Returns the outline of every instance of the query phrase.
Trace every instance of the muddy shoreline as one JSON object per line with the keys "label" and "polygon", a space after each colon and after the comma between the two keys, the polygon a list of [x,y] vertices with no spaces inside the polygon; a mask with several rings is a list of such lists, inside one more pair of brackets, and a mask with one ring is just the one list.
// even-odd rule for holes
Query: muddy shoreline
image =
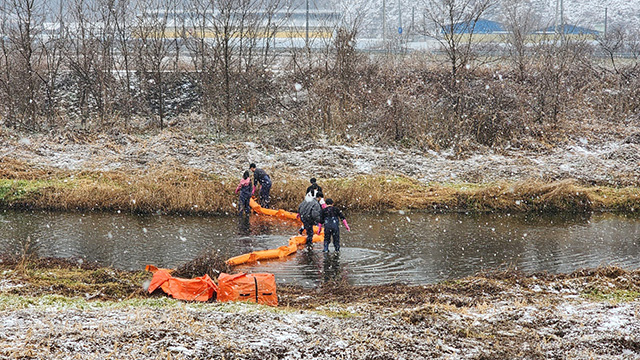
{"label": "muddy shoreline", "polygon": [[[77,357],[95,359],[109,356],[122,359],[157,358],[190,359],[198,358],[269,359],[397,359],[430,358],[483,359],[640,359],[640,271],[613,267],[580,270],[570,274],[525,274],[509,269],[492,271],[461,279],[423,286],[389,285],[355,287],[339,283],[326,283],[315,289],[282,286],[278,288],[280,304],[277,308],[238,303],[188,303],[175,301],[160,294],[147,295],[141,289],[141,282],[150,275],[87,266],[59,265],[65,261],[53,261],[49,263],[18,265],[4,261],[0,267],[0,358],[70,359]],[[69,277],[65,287],[55,285]],[[109,292],[119,288],[127,291]]]}

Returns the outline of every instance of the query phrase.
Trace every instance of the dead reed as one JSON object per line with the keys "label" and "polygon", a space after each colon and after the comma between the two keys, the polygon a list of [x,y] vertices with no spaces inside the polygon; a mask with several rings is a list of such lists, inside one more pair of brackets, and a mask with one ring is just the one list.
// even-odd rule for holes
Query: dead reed
{"label": "dead reed", "polygon": [[176,277],[189,278],[197,277],[206,274],[215,279],[222,273],[230,273],[231,271],[230,267],[226,264],[227,257],[215,251],[210,251],[202,254],[190,261],[183,264],[176,268],[172,275]]}
{"label": "dead reed", "polygon": [[[66,211],[123,211],[137,213],[173,213],[199,215],[232,213],[236,211],[237,197],[234,193],[237,179],[223,179],[198,170],[176,167],[159,167],[143,171],[112,171],[108,172],[86,171],[73,173],[57,170],[33,168],[14,160],[2,159],[0,163],[0,207],[9,208],[44,209]],[[333,199],[337,206],[354,211],[377,211],[407,209],[437,211],[454,211],[487,212],[498,211],[525,212],[529,211],[560,212],[611,211],[640,212],[640,189],[633,187],[620,188],[582,185],[572,179],[549,183],[532,181],[524,182],[504,182],[488,184],[424,184],[410,178],[401,176],[360,176],[355,178],[327,179],[322,180],[325,196]],[[308,182],[275,172],[272,192],[272,206],[295,211],[303,198]]]}

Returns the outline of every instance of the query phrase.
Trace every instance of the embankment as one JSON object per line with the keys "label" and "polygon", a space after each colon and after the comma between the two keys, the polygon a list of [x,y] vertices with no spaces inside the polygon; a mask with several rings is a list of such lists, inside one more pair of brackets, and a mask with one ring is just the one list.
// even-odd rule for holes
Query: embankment
{"label": "embankment", "polygon": [[418,358],[495,359],[538,359],[561,358],[636,359],[640,354],[639,323],[640,272],[613,267],[577,271],[570,274],[525,274],[511,270],[497,271],[436,284],[409,286],[395,284],[363,287],[327,283],[315,290],[281,285],[278,289],[281,305],[277,308],[241,303],[193,303],[179,302],[160,294],[147,295],[142,290],[141,282],[151,276],[142,272],[123,272],[53,259],[24,259],[0,262],[0,358],[68,359],[77,358],[162,359],[219,358],[262,359],[278,357],[284,359],[373,359]]}
{"label": "embankment", "polygon": [[[6,158],[0,161],[0,207],[18,209],[41,209],[61,211],[118,211],[138,213],[165,213],[203,215],[233,213],[238,199],[234,193],[237,180],[213,175],[201,170],[179,167],[157,167],[144,170],[114,171],[75,171],[37,167]],[[607,211],[640,212],[640,187],[589,186],[573,180],[551,182],[531,181],[504,181],[478,184],[458,183],[423,183],[405,176],[369,176],[327,179],[322,184],[326,197],[331,197],[340,206],[351,211],[421,210],[431,211],[496,212],[527,212],[531,211],[564,212]],[[276,172],[272,192],[272,206],[295,211],[308,183],[304,180]]]}

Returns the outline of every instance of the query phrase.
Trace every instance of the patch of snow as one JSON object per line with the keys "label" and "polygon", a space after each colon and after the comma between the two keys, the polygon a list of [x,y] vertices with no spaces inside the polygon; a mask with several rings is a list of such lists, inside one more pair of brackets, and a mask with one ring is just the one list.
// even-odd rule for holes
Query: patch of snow
{"label": "patch of snow", "polygon": [[182,353],[183,354],[187,356],[191,356],[193,353],[193,351],[183,346],[171,346],[166,349],[172,352]]}

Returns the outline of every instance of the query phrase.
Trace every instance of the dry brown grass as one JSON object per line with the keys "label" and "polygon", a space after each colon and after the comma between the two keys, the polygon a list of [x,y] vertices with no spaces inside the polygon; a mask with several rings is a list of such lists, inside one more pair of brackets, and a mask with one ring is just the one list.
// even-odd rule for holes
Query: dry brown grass
{"label": "dry brown grass", "polygon": [[116,300],[134,297],[146,296],[143,287],[143,281],[150,277],[148,273],[141,271],[126,271],[102,267],[95,263],[85,262],[79,262],[73,259],[51,258],[41,258],[35,255],[29,256],[25,259],[23,255],[14,255],[0,254],[0,271],[4,271],[4,278],[24,286],[10,288],[6,293],[27,296],[35,296],[53,294],[71,297],[83,297],[87,299]]}
{"label": "dry brown grass", "polygon": [[564,180],[558,182],[550,183],[534,182],[500,183],[477,190],[470,191],[463,195],[467,205],[460,203],[459,207],[467,206],[469,210],[490,211],[502,210],[515,211],[577,212],[589,211],[593,209],[591,200],[589,196],[589,190],[580,186],[573,180]]}
{"label": "dry brown grass", "polygon": [[226,262],[226,257],[215,251],[210,251],[202,254],[190,261],[183,264],[176,268],[172,275],[176,277],[189,278],[193,278],[207,274],[212,278],[217,278],[222,273],[231,273],[231,269]]}
{"label": "dry brown grass", "polygon": [[57,171],[50,169],[45,170],[36,168],[16,159],[6,157],[2,157],[0,160],[0,179],[18,179],[27,180],[48,179],[55,175]]}
{"label": "dry brown grass", "polygon": [[[147,171],[111,172],[86,171],[75,173],[30,167],[15,160],[2,159],[0,163],[0,207],[30,208],[72,211],[124,211],[138,213],[218,214],[236,212],[237,197],[234,193],[237,179],[222,179],[201,171],[174,166],[153,168]],[[533,211],[556,212],[615,211],[634,212],[640,211],[640,192],[637,187],[618,188],[582,185],[573,180],[548,183],[531,181],[510,183],[506,182],[476,185],[426,185],[408,177],[396,176],[362,176],[348,179],[327,179],[322,184],[326,197],[332,198],[338,207],[358,211],[371,211],[409,209],[436,211],[467,211],[478,212],[501,211],[520,212]],[[296,211],[307,186],[307,181],[276,172],[274,178],[278,179],[272,187],[272,207]]]}

